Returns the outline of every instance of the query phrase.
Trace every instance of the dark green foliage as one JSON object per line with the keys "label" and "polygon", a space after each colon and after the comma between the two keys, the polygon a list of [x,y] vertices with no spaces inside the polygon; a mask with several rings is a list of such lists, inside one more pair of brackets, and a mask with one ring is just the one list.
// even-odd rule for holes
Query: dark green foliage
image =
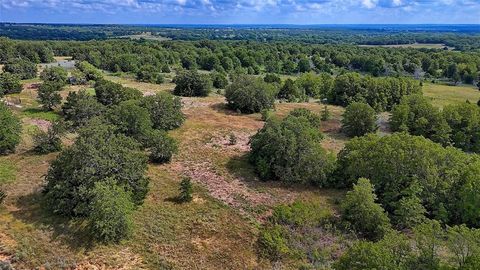
{"label": "dark green foliage", "polygon": [[15,75],[8,72],[5,72],[0,74],[0,97],[1,97],[6,94],[20,93],[22,90],[22,85],[18,77],[18,76]]}
{"label": "dark green foliage", "polygon": [[171,159],[174,154],[178,152],[177,142],[164,131],[155,130],[151,132],[148,139],[147,146],[150,152],[150,161],[157,163],[168,163]]}
{"label": "dark green foliage", "polygon": [[212,84],[210,78],[206,75],[199,74],[197,71],[183,71],[178,73],[174,80],[176,86],[173,92],[176,96],[188,96],[192,97],[197,96],[203,97],[208,96],[211,90]]}
{"label": "dark green foliage", "polygon": [[303,108],[296,108],[289,113],[289,115],[300,118],[303,117],[307,119],[310,123],[312,127],[316,128],[320,128],[321,122],[321,120],[318,114],[314,113],[311,111],[307,109]]}
{"label": "dark green foliage", "polygon": [[94,239],[106,243],[117,243],[121,240],[131,235],[133,223],[132,218],[132,214],[134,209],[134,205],[132,201],[129,192],[126,192],[124,187],[117,185],[116,181],[107,180],[102,182],[96,182],[91,192],[92,194],[92,200],[89,209],[89,214],[87,218],[91,234]]}
{"label": "dark green foliage", "polygon": [[288,233],[282,226],[278,225],[274,225],[272,226],[263,228],[260,232],[258,240],[258,244],[261,256],[269,259],[275,261],[286,256],[291,252],[287,244]]}
{"label": "dark green foliage", "polygon": [[434,220],[427,220],[426,222],[415,227],[413,231],[416,247],[418,249],[418,253],[417,257],[414,262],[418,269],[423,269],[427,270],[434,269],[440,269],[440,262],[439,253],[442,246],[442,239],[444,238],[445,234],[439,222]]}
{"label": "dark green foliage", "polygon": [[81,72],[85,74],[85,77],[87,81],[97,81],[103,78],[103,76],[101,72],[91,64],[85,61],[80,61],[82,62],[77,62],[76,66]]}
{"label": "dark green foliage", "polygon": [[267,121],[271,118],[273,114],[271,110],[267,109],[262,109],[260,113],[261,113],[261,120],[263,121]]}
{"label": "dark green foliage", "polygon": [[8,152],[14,152],[15,148],[19,143],[21,138],[21,123],[18,117],[16,117],[8,107],[2,102],[0,102],[0,154],[4,154]]}
{"label": "dark green foliage", "polygon": [[357,73],[346,73],[335,78],[335,82],[332,90],[328,96],[329,102],[337,105],[346,106],[355,101],[368,103],[373,108],[377,111],[391,110],[394,105],[400,103],[401,98],[406,95],[421,93],[421,87],[418,82],[411,79],[387,77],[383,78],[362,77]]}
{"label": "dark green foliage", "polygon": [[415,268],[411,261],[416,258],[408,238],[400,233],[394,232],[389,232],[382,240],[378,242],[359,241],[350,246],[334,265],[334,269],[339,270],[370,270],[374,269],[391,270],[407,270],[422,269],[420,268]]}
{"label": "dark green foliage", "polygon": [[315,184],[321,186],[325,186],[328,177],[334,168],[334,156],[328,153],[321,147],[320,142],[323,137],[318,128],[312,125],[309,119],[303,115],[299,116],[289,115],[282,121],[274,119],[269,120],[261,130],[251,138],[251,147],[250,160],[261,178],[269,181],[269,179],[292,183],[300,183]]}
{"label": "dark green foliage", "polygon": [[267,74],[266,76],[265,74],[264,81],[267,83],[274,83],[281,84],[281,79],[278,75],[272,74]]}
{"label": "dark green foliage", "polygon": [[365,103],[354,102],[348,105],[343,115],[342,122],[342,131],[348,136],[353,137],[366,135],[364,134],[375,132],[378,128],[376,123],[377,117],[375,110]]}
{"label": "dark green foliage", "polygon": [[274,105],[276,89],[271,85],[258,78],[247,76],[237,76],[234,80],[226,89],[225,95],[230,109],[234,110],[238,110],[244,113],[256,113],[261,111],[264,109],[271,109]]}
{"label": "dark green foliage", "polygon": [[34,151],[39,154],[45,154],[62,150],[62,145],[61,136],[65,133],[66,129],[65,123],[62,121],[57,121],[50,126],[47,132],[39,130],[35,135],[33,139],[35,144]]}
{"label": "dark green foliage", "polygon": [[60,94],[58,92],[62,90],[62,85],[54,82],[45,82],[39,86],[37,99],[42,105],[45,110],[52,110],[57,106],[61,104],[62,98]]}
{"label": "dark green foliage", "polygon": [[191,181],[192,180],[188,177],[184,177],[181,182],[180,184],[180,188],[179,189],[180,193],[178,198],[180,202],[188,202],[192,201],[193,197],[192,198],[193,188]]}
{"label": "dark green foliage", "polygon": [[147,65],[142,67],[141,67],[137,73],[136,74],[136,78],[138,81],[150,83],[156,83],[160,84],[163,83],[164,79],[162,75],[158,69],[151,65]]}
{"label": "dark green foliage", "polygon": [[443,117],[451,130],[450,141],[454,146],[466,151],[480,153],[480,108],[474,104],[466,103],[461,104],[449,105],[443,109]]}
{"label": "dark green foliage", "polygon": [[111,107],[106,116],[109,122],[117,127],[117,131],[127,136],[134,138],[138,141],[141,142],[145,141],[148,137],[153,125],[150,119],[150,115],[147,109],[140,106],[138,101],[134,100],[129,100],[121,102],[120,104]]}
{"label": "dark green foliage", "polygon": [[137,90],[132,88],[124,87],[120,84],[101,79],[96,82],[95,87],[95,91],[97,100],[102,104],[107,106],[112,105],[116,105],[123,101],[126,101],[132,99],[139,99],[142,97],[142,93]]}
{"label": "dark green foliage", "polygon": [[301,88],[298,87],[293,80],[289,79],[288,79],[284,82],[283,86],[280,89],[277,95],[278,98],[281,99],[285,100],[289,102],[302,102],[308,100],[308,96],[305,93],[305,89]]}
{"label": "dark green foliage", "polygon": [[66,121],[70,121],[74,127],[79,127],[84,125],[91,119],[102,114],[105,110],[105,108],[102,104],[97,101],[95,97],[89,94],[85,90],[81,90],[77,92],[69,92],[65,102],[62,107],[63,115]]}
{"label": "dark green foliage", "polygon": [[422,187],[418,183],[414,181],[406,189],[401,192],[401,199],[397,202],[392,204],[394,209],[394,221],[397,226],[402,229],[408,228],[412,228],[421,223],[424,222],[426,213],[427,213],[425,208],[422,204],[422,200],[420,196],[422,192]]}
{"label": "dark green foliage", "polygon": [[351,224],[354,231],[369,239],[377,240],[380,239],[391,229],[389,219],[381,205],[376,203],[377,197],[374,192],[373,186],[368,179],[360,178],[357,183],[353,186],[353,190],[348,192],[341,205],[342,213],[342,219]]}
{"label": "dark green foliage", "polygon": [[[468,198],[469,192],[465,193],[466,197],[457,194],[465,181],[469,182],[468,172],[473,175],[477,172],[468,165],[478,161],[478,156],[470,155],[453,148],[445,148],[422,137],[418,137],[400,133],[389,136],[380,137],[373,134],[351,140],[340,153],[338,158],[337,185],[342,186],[349,186],[361,177],[370,179],[375,188],[379,201],[390,214],[396,213],[401,216],[403,211],[409,210],[414,223],[420,218],[422,210],[418,202],[426,209],[429,216],[447,222],[456,222],[462,218],[458,215],[469,209],[455,207],[455,202],[462,198]],[[401,223],[412,223],[403,217]],[[408,204],[409,209],[399,209],[404,207]],[[413,224],[399,224],[405,226],[410,226]]]}
{"label": "dark green foliage", "polygon": [[296,78],[295,84],[301,89],[303,89],[306,94],[310,97],[316,98],[320,97],[320,90],[322,82],[322,79],[318,76],[313,73],[306,73],[301,75],[297,80]]}
{"label": "dark green foliage", "polygon": [[224,73],[216,72],[212,72],[210,76],[214,87],[218,89],[223,89],[227,87],[228,85],[228,80]]}
{"label": "dark green foliage", "polygon": [[80,130],[78,138],[72,146],[62,151],[52,163],[46,176],[45,196],[53,212],[68,216],[88,216],[91,212],[90,207],[95,195],[93,191],[96,183],[113,181],[118,185],[124,187],[125,191],[131,192],[133,201],[137,204],[141,204],[148,190],[148,179],[144,176],[147,166],[147,157],[140,150],[138,143],[122,134],[117,134],[114,126],[101,123],[100,119],[93,119],[85,127]]}
{"label": "dark green foliage", "polygon": [[151,120],[155,129],[170,130],[177,128],[181,126],[185,120],[185,115],[181,112],[182,104],[180,98],[174,96],[166,92],[160,92],[153,96],[149,96],[143,97],[140,101],[140,106],[147,109],[150,115]]}
{"label": "dark green foliage", "polygon": [[17,75],[21,80],[35,78],[37,74],[37,69],[36,64],[27,60],[19,58],[12,60],[5,64],[6,65],[2,68],[4,72],[8,72]]}
{"label": "dark green foliage", "polygon": [[40,76],[41,78],[44,82],[52,82],[57,83],[63,85],[65,85],[67,82],[68,73],[67,72],[64,68],[60,67],[54,67],[47,68],[43,70]]}
{"label": "dark green foliage", "polygon": [[431,102],[421,95],[413,95],[409,96],[405,96],[399,105],[395,106],[392,112],[392,116],[390,122],[391,127],[393,131],[403,131],[411,133],[413,135],[420,135],[446,145],[449,139],[450,128],[439,110],[432,105]]}

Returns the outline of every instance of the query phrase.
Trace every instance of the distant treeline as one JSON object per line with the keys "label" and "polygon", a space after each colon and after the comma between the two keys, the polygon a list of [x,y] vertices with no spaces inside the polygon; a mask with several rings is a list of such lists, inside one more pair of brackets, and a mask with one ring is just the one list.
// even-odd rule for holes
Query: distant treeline
{"label": "distant treeline", "polygon": [[375,45],[386,45],[424,43],[438,43],[453,47],[459,50],[468,50],[480,48],[480,33],[474,31],[475,27],[463,29],[457,32],[449,31],[445,28],[412,29],[407,27],[391,28],[360,28],[352,26],[339,27],[305,26],[296,28],[291,26],[256,26],[248,27],[220,26],[216,27],[208,26],[170,26],[96,25],[25,24],[2,23],[0,27],[0,36],[16,39],[39,40],[99,40],[140,33],[147,32],[177,40],[227,40],[272,41],[293,41],[317,44],[352,44]]}
{"label": "distant treeline", "polygon": [[114,40],[81,42],[77,41],[16,41],[0,37],[0,63],[7,64],[16,61],[20,58],[36,63],[53,61],[53,55],[70,56],[77,60],[89,62],[97,68],[114,72],[127,72],[136,73],[143,67],[147,66],[154,70],[166,70],[170,68],[199,69],[231,74],[247,74],[256,75],[270,73],[293,75],[309,72],[323,72],[337,75],[353,71],[379,76],[407,76],[419,78],[448,78],[455,82],[473,83],[478,80],[480,65],[480,52],[455,52],[442,50],[405,48],[361,47],[349,45],[320,45],[291,42],[277,42],[267,43],[248,41],[166,41],[160,42],[152,41]]}

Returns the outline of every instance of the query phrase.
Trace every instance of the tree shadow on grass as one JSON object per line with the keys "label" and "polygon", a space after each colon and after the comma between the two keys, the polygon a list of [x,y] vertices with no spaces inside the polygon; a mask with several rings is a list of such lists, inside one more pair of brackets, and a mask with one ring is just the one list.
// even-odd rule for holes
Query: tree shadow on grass
{"label": "tree shadow on grass", "polygon": [[56,215],[49,210],[46,202],[41,192],[35,192],[18,198],[16,204],[17,210],[11,212],[14,217],[38,229],[52,232],[52,240],[57,240],[66,245],[74,251],[87,250],[91,249],[95,246],[95,242],[90,235],[84,219],[80,218],[69,218],[57,215]]}
{"label": "tree shadow on grass", "polygon": [[245,115],[241,113],[230,109],[226,103],[217,103],[210,105],[210,109],[211,108],[217,112],[220,113],[227,115],[234,116],[238,116]]}

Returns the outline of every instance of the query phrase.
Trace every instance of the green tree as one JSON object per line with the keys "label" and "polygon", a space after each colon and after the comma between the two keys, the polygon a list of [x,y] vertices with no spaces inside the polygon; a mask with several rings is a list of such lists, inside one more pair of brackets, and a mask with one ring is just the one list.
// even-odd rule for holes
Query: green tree
{"label": "green tree", "polygon": [[307,101],[309,97],[305,94],[305,90],[298,87],[292,79],[287,79],[284,83],[282,87],[280,89],[277,95],[279,99],[287,100],[289,102],[300,102]]}
{"label": "green tree", "polygon": [[147,168],[147,158],[144,152],[140,150],[138,143],[122,134],[118,134],[114,126],[102,123],[100,119],[93,119],[79,131],[79,136],[73,145],[63,150],[51,164],[46,177],[46,184],[44,192],[46,199],[54,213],[70,216],[89,216],[90,212],[90,206],[94,197],[93,188],[97,182],[115,181],[119,186],[123,186],[127,192],[131,192],[133,201],[137,204],[141,204],[148,190],[148,179],[144,175]]}
{"label": "green tree", "polygon": [[374,132],[378,129],[376,122],[377,118],[375,110],[368,105],[364,103],[355,102],[348,105],[343,115],[342,122],[342,129],[349,137],[362,136],[366,134]]}
{"label": "green tree", "polygon": [[112,105],[116,105],[123,101],[126,101],[132,99],[138,100],[143,96],[141,92],[136,89],[124,87],[120,84],[115,83],[105,80],[101,79],[96,81],[95,86],[95,91],[97,100],[102,104],[108,106]]}
{"label": "green tree", "polygon": [[174,154],[178,152],[177,142],[165,132],[159,130],[155,130],[150,133],[148,140],[147,147],[150,152],[150,161],[157,163],[168,163],[171,159]]}
{"label": "green tree", "polygon": [[17,75],[22,80],[35,78],[37,75],[37,68],[36,64],[27,60],[19,58],[10,61],[5,64],[2,71]]}
{"label": "green tree", "polygon": [[224,73],[216,72],[212,72],[210,76],[214,87],[218,89],[223,89],[227,87],[228,85],[228,80]]}
{"label": "green tree", "polygon": [[35,144],[34,151],[39,154],[45,154],[62,150],[62,145],[61,136],[65,133],[66,129],[65,123],[60,120],[55,122],[50,126],[46,132],[41,130],[33,137]]}
{"label": "green tree", "polygon": [[61,104],[62,98],[60,94],[57,92],[61,91],[62,87],[60,84],[51,82],[46,82],[42,84],[41,84],[38,89],[38,95],[37,100],[38,98],[39,103],[41,103],[44,109],[47,110],[51,111],[55,107]]}
{"label": "green tree", "polygon": [[152,129],[153,123],[151,122],[150,115],[147,109],[139,106],[138,101],[134,100],[128,100],[122,102],[119,104],[111,107],[106,116],[110,123],[117,127],[117,131],[127,136],[134,138],[138,141],[143,143],[147,140],[150,133]]}
{"label": "green tree", "polygon": [[348,192],[341,206],[342,212],[342,219],[350,223],[355,231],[369,239],[377,240],[382,238],[391,228],[388,216],[380,204],[376,204],[377,197],[374,192],[373,186],[367,178],[360,178],[357,183],[353,186],[353,190]]}
{"label": "green tree", "polygon": [[21,123],[18,117],[14,115],[10,109],[2,102],[0,102],[0,154],[5,154],[5,153],[14,151],[16,146],[19,144],[21,137]]}
{"label": "green tree", "polygon": [[441,227],[440,223],[438,221],[432,220],[419,225],[414,228],[414,237],[419,254],[416,263],[417,269],[423,269],[428,270],[440,269],[440,261],[439,252],[441,248],[441,243],[444,236],[444,232]]}
{"label": "green tree", "polygon": [[46,82],[52,82],[57,83],[61,85],[65,85],[67,83],[68,75],[67,71],[63,68],[62,67],[58,67],[52,66],[54,67],[45,68],[42,72],[40,76],[43,81]]}
{"label": "green tree", "polygon": [[273,108],[275,99],[276,89],[271,85],[260,79],[248,76],[237,76],[234,80],[226,89],[225,95],[228,103],[228,107],[234,110],[239,110],[243,113],[257,113],[264,109],[269,109]]}
{"label": "green tree", "polygon": [[63,115],[66,121],[71,121],[74,128],[75,127],[80,127],[84,125],[91,119],[97,116],[101,115],[105,112],[105,108],[102,104],[97,101],[95,97],[91,95],[85,90],[81,90],[77,92],[70,91],[68,95],[65,102],[62,107]]}
{"label": "green tree", "polygon": [[291,183],[296,183],[315,184],[321,186],[325,186],[330,175],[334,168],[334,156],[323,149],[320,142],[323,137],[317,126],[312,126],[311,120],[303,115],[298,116],[290,115],[282,120],[278,120],[274,118],[270,119],[260,131],[251,138],[251,145],[250,160],[261,178],[267,180],[271,179]]}
{"label": "green tree", "polygon": [[212,85],[210,78],[206,75],[199,74],[197,71],[183,71],[178,73],[174,80],[176,86],[173,93],[178,96],[191,96],[189,97],[198,96],[205,97],[210,93]]}
{"label": "green tree", "polygon": [[166,92],[160,92],[155,95],[143,97],[140,101],[140,106],[148,110],[154,129],[171,130],[180,127],[184,123],[185,119],[185,115],[181,112],[182,104],[180,98],[172,95]]}
{"label": "green tree", "polygon": [[134,203],[132,202],[131,195],[126,191],[124,187],[119,186],[116,181],[115,181],[109,179],[102,182],[96,182],[91,192],[92,194],[92,200],[89,209],[89,214],[87,218],[91,235],[97,240],[106,243],[117,243],[121,240],[130,236],[132,232],[133,223],[132,216],[134,208]]}
{"label": "green tree", "polygon": [[1,98],[4,94],[8,94],[19,93],[22,91],[22,85],[19,79],[16,75],[6,72],[0,74],[0,96]]}
{"label": "green tree", "polygon": [[306,94],[310,97],[316,98],[320,97],[320,89],[322,81],[321,78],[310,72],[311,73],[306,73],[301,75],[297,80],[296,78],[295,84],[300,88],[304,90]]}

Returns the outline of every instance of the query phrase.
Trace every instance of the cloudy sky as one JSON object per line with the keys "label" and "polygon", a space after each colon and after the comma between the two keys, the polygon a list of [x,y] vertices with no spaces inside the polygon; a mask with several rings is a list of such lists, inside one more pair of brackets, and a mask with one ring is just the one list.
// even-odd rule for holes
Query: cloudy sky
{"label": "cloudy sky", "polygon": [[480,0],[0,0],[0,21],[17,22],[76,23],[115,23],[138,24],[287,24],[332,24],[359,23],[363,24],[378,23],[459,23],[480,24]]}

